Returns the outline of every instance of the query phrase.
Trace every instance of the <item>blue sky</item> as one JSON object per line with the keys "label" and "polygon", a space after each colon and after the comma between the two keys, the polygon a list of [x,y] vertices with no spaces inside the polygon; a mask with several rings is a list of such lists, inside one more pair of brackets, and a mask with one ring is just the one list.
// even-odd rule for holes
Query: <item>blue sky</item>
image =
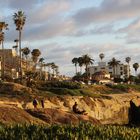
{"label": "blue sky", "polygon": [[60,66],[60,73],[73,76],[74,72],[74,67],[71,61],[73,57],[78,57],[88,53],[95,61],[94,65],[96,65],[99,60],[98,54],[102,53],[106,54],[105,55],[104,61],[109,61],[113,56],[125,63],[125,57],[130,56],[132,60],[131,63],[132,64],[140,61],[139,55],[140,47],[140,0],[35,0],[26,0],[22,1],[16,0],[0,0],[0,10],[1,8],[0,17],[0,21],[6,21],[9,25],[9,31],[6,31],[5,36],[5,48],[11,48],[14,44],[13,40],[17,38],[18,33],[15,29],[15,25],[13,24],[12,15],[19,10],[24,11],[27,18],[26,23],[23,30],[22,39],[22,47],[28,46],[31,50],[37,48],[42,51],[42,55],[45,59],[46,63],[50,62],[54,62]]}

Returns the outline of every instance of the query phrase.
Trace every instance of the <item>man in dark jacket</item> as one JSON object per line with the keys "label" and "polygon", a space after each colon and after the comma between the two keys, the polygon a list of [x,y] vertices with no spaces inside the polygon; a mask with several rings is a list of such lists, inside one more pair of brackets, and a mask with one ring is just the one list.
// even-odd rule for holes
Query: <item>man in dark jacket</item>
{"label": "man in dark jacket", "polygon": [[78,108],[78,105],[76,101],[75,104],[73,106],[73,112],[79,114],[83,114],[87,111],[83,110],[81,112]]}

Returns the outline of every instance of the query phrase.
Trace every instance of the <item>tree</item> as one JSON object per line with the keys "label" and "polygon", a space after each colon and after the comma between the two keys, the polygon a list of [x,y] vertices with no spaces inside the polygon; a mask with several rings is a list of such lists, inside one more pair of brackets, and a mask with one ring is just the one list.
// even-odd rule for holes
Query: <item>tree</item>
{"label": "tree", "polygon": [[32,55],[32,59],[35,64],[33,68],[34,68],[34,71],[36,69],[36,65],[37,65],[38,58],[41,54],[40,50],[38,49],[33,49],[31,53]]}
{"label": "tree", "polygon": [[8,24],[7,24],[4,22],[0,22],[0,43],[2,46],[2,78],[4,81],[5,73],[5,64],[4,51],[4,34],[3,30],[8,30]]}
{"label": "tree", "polygon": [[94,61],[88,54],[82,56],[83,62],[83,66],[84,64],[86,68],[85,69],[87,78],[88,80],[88,66],[94,63],[92,62]]}
{"label": "tree", "polygon": [[99,55],[99,56],[102,62],[102,59],[106,56],[102,53],[100,54]]}
{"label": "tree", "polygon": [[76,57],[72,59],[72,62],[75,66],[75,71],[77,75],[77,70],[78,58],[77,59]]}
{"label": "tree", "polygon": [[128,64],[129,68],[129,72],[128,79],[130,75],[130,67],[129,62],[130,64],[131,58],[130,57],[126,57],[125,60]]}
{"label": "tree", "polygon": [[40,79],[42,79],[42,69],[44,65],[43,66],[44,60],[44,58],[40,58],[39,60],[40,66],[40,70],[41,68],[40,73]]}
{"label": "tree", "polygon": [[52,62],[51,65],[51,67],[53,71],[53,76],[54,74],[55,68],[56,66],[54,62]]}
{"label": "tree", "polygon": [[81,57],[78,58],[78,63],[80,67],[80,73],[82,73],[83,60],[83,58]]}
{"label": "tree", "polygon": [[18,38],[19,42],[19,48],[20,62],[20,68],[19,72],[21,77],[21,82],[22,80],[22,67],[21,52],[21,33],[26,20],[26,15],[25,17],[24,12],[20,11],[16,12],[18,13],[14,13],[13,18],[14,22],[16,26],[16,30],[20,31],[19,32],[19,40]]}
{"label": "tree", "polygon": [[137,71],[139,67],[139,64],[138,63],[134,63],[133,66],[133,67],[135,71],[135,75],[137,75]]}
{"label": "tree", "polygon": [[113,76],[115,79],[116,75],[116,71],[115,68],[116,68],[118,64],[119,66],[120,61],[117,60],[113,57],[111,61],[107,63],[110,64],[108,65],[113,67]]}
{"label": "tree", "polygon": [[27,70],[27,66],[28,56],[30,53],[31,52],[29,48],[27,47],[26,47],[21,50],[26,59],[26,72]]}
{"label": "tree", "polygon": [[52,63],[47,63],[43,65],[46,67],[48,67],[48,80],[51,80],[50,68],[51,68]]}

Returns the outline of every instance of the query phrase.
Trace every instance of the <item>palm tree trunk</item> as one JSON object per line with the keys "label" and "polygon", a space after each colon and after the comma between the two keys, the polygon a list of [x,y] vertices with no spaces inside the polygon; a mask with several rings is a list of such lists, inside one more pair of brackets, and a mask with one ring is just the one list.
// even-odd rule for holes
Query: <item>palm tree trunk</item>
{"label": "palm tree trunk", "polygon": [[22,60],[21,56],[22,58],[21,49],[21,30],[19,30],[19,48],[20,60],[20,72],[19,70],[20,76],[20,82],[22,82],[22,62],[21,58]]}
{"label": "palm tree trunk", "polygon": [[26,56],[26,72],[27,70],[27,54]]}
{"label": "palm tree trunk", "polygon": [[4,80],[5,74],[5,64],[4,51],[4,44],[2,40],[1,44],[2,42],[2,80]]}
{"label": "palm tree trunk", "polygon": [[87,81],[88,79],[88,67],[87,69],[88,65],[86,65],[86,71]]}
{"label": "palm tree trunk", "polygon": [[80,72],[82,75],[82,65],[80,68]]}
{"label": "palm tree trunk", "polygon": [[77,65],[75,65],[75,70],[77,75]]}
{"label": "palm tree trunk", "polygon": [[114,74],[113,78],[115,78],[115,65],[113,68],[113,76]]}

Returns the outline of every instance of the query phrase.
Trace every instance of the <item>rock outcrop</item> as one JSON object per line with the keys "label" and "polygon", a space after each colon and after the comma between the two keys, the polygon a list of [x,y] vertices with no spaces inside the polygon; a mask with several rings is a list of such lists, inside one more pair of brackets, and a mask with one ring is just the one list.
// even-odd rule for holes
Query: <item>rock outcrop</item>
{"label": "rock outcrop", "polygon": [[[138,95],[134,94],[118,94],[116,95],[104,96],[101,98],[97,98],[77,96],[67,96],[59,97],[61,96],[48,98],[45,101],[45,109],[48,110],[49,109],[53,111],[54,109],[55,111],[55,115],[61,116],[60,118],[62,118],[62,112],[69,113],[73,114],[72,107],[75,101],[76,103],[77,101],[79,108],[84,109],[86,110],[87,114],[87,116],[99,121],[102,124],[127,124],[129,123],[130,113],[130,101],[132,101],[138,106],[140,102],[140,99]],[[33,107],[32,103],[27,103],[26,106],[27,109],[33,109]],[[39,105],[38,108],[41,108],[41,105]],[[47,111],[46,114],[49,114]]]}

